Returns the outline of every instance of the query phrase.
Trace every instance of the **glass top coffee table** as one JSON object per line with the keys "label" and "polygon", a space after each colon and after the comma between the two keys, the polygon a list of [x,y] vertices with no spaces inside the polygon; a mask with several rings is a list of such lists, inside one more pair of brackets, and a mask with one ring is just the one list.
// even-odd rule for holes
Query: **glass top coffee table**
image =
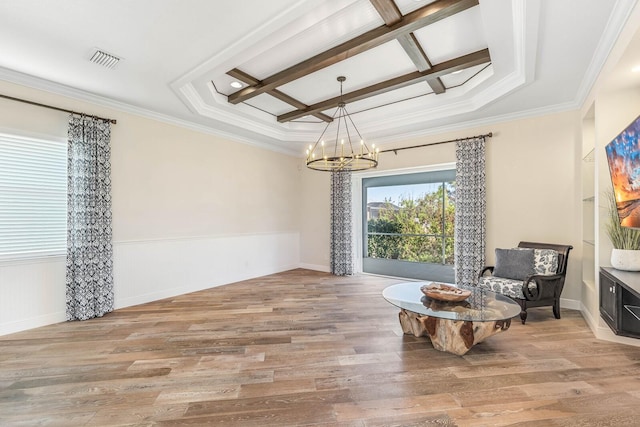
{"label": "glass top coffee table", "polygon": [[400,309],[400,323],[405,334],[412,334],[417,337],[428,336],[436,349],[453,353],[459,355],[463,355],[474,345],[495,334],[508,329],[512,318],[520,314],[521,308],[516,302],[505,296],[483,289],[459,286],[460,288],[471,291],[471,295],[463,301],[457,302],[448,302],[436,300],[428,297],[423,294],[419,287],[432,282],[410,282],[389,286],[383,290],[383,296],[386,300]]}

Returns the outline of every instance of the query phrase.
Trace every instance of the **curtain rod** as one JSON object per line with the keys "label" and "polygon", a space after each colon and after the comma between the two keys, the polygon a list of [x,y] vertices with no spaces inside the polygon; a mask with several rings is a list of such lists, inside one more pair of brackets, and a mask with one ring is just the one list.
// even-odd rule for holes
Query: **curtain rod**
{"label": "curtain rod", "polygon": [[35,102],[22,99],[0,94],[0,98],[3,98],[24,103],[36,106],[38,106],[55,110],[65,112],[72,114],[83,115],[87,116],[94,117],[101,120],[107,121],[115,125],[118,122],[114,119],[111,119],[77,112],[70,110],[57,107],[45,104]]}
{"label": "curtain rod", "polygon": [[448,143],[480,138],[493,137],[492,132],[481,135],[472,136],[470,137],[460,138],[449,140],[430,143],[420,145],[390,149],[385,150],[381,150],[380,153],[393,152],[397,155],[397,152],[403,150],[418,148],[434,145],[438,145]]}

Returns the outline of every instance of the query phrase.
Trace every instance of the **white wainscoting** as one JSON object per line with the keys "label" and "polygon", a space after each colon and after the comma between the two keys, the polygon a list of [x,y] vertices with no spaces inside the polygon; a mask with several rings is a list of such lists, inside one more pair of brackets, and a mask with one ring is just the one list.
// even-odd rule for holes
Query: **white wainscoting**
{"label": "white wainscoting", "polygon": [[299,255],[299,232],[273,233],[164,240],[125,242],[114,245],[114,265],[115,307],[120,308],[205,289],[217,286],[297,268],[300,262]]}
{"label": "white wainscoting", "polygon": [[66,264],[64,256],[56,257],[0,263],[0,336],[45,325],[61,322],[65,320],[65,278]]}
{"label": "white wainscoting", "polygon": [[[292,269],[300,266],[300,250],[299,233],[295,232],[215,236],[124,242],[114,242],[114,278],[115,308],[121,308]],[[54,323],[65,321],[65,261],[62,256],[45,260],[36,260],[0,264],[0,336]]]}

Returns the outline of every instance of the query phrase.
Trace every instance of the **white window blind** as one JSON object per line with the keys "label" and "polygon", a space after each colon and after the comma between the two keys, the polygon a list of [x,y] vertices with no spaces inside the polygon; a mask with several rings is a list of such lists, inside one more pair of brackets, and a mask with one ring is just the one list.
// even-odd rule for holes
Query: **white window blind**
{"label": "white window blind", "polygon": [[62,255],[66,254],[67,188],[67,142],[28,138],[4,134],[0,134],[0,261]]}

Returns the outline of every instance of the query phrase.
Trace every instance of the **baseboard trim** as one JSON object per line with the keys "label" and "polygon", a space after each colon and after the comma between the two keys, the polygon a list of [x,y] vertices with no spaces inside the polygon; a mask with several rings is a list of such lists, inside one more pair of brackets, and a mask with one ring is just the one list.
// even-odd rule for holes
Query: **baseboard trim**
{"label": "baseboard trim", "polygon": [[27,330],[45,326],[66,321],[66,312],[58,312],[56,313],[52,313],[45,315],[34,317],[6,323],[0,325],[0,336],[11,334]]}
{"label": "baseboard trim", "polygon": [[597,337],[597,333],[598,327],[596,319],[593,318],[590,311],[586,308],[582,302],[580,304],[580,310],[582,315],[589,327],[596,337]]}
{"label": "baseboard trim", "polygon": [[202,285],[182,286],[165,289],[161,291],[138,295],[128,298],[116,299],[115,305],[115,309],[120,309],[155,301],[187,294],[247,280],[279,273],[299,268],[297,264],[279,266],[273,269],[259,271],[255,271],[250,274],[242,274],[228,278],[227,280],[208,283]]}
{"label": "baseboard trim", "polygon": [[561,308],[563,308],[575,310],[582,311],[582,305],[581,301],[577,300],[561,298],[560,300],[560,304]]}
{"label": "baseboard trim", "polygon": [[329,273],[330,272],[330,268],[329,266],[313,264],[303,263],[298,264],[298,268],[306,269],[311,270]]}

